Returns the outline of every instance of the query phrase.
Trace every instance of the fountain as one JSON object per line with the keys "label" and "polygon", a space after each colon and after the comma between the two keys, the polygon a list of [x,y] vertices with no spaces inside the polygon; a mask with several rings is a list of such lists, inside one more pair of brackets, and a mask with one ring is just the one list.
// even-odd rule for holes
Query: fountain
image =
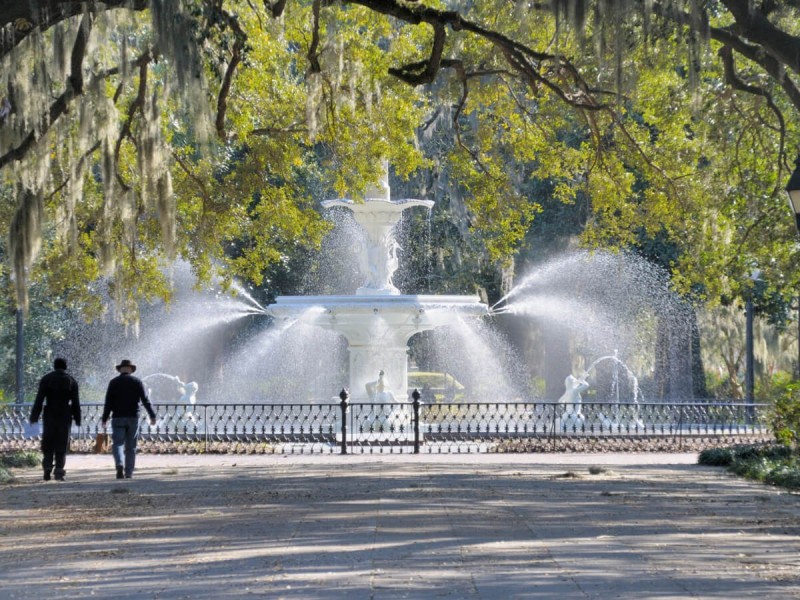
{"label": "fountain", "polygon": [[[642,399],[639,384],[648,398],[655,397],[651,353],[641,351],[654,347],[658,335],[657,318],[671,312],[669,291],[660,279],[627,256],[579,252],[560,255],[531,273],[491,310],[474,295],[404,295],[394,281],[401,255],[402,231],[395,231],[405,211],[432,207],[429,200],[392,199],[385,170],[379,185],[368,188],[365,201],[339,199],[322,202],[338,225],[321,257],[323,280],[308,286],[309,295],[281,296],[265,309],[241,287],[234,298],[217,288],[204,291],[193,289],[188,264],[176,268],[173,304],[157,304],[144,310],[141,337],[124,336],[110,324],[96,323],[85,335],[69,337],[71,345],[58,351],[85,360],[87,367],[82,379],[101,396],[110,370],[101,371],[109,356],[135,356],[144,375],[161,373],[198,384],[198,403],[254,404],[313,403],[333,399],[342,386],[349,388],[352,401],[385,404],[393,398],[402,405],[408,398],[409,340],[421,333],[419,363],[425,369],[449,373],[464,385],[463,398],[478,402],[502,402],[559,398],[566,375],[595,371],[588,402]],[[631,388],[625,373],[643,373],[643,380]],[[620,348],[619,358],[609,357],[609,348]],[[517,335],[512,351],[508,333]],[[553,335],[543,335],[558,326]],[[104,340],[102,346],[89,340]]]}
{"label": "fountain", "polygon": [[403,400],[407,397],[408,353],[407,342],[413,335],[457,322],[462,317],[480,317],[488,314],[488,308],[477,296],[455,295],[402,295],[393,282],[393,276],[398,267],[399,245],[396,240],[394,229],[404,211],[416,207],[432,207],[434,203],[429,200],[407,199],[391,200],[387,167],[380,185],[368,188],[363,202],[346,199],[327,200],[322,203],[324,207],[343,207],[349,209],[366,234],[365,242],[358,250],[359,266],[364,282],[352,295],[281,296],[266,311],[278,320],[293,320],[339,333],[347,339],[349,356],[349,388],[352,400],[379,402],[382,396],[375,391],[379,379],[382,394],[393,392],[396,398]]}

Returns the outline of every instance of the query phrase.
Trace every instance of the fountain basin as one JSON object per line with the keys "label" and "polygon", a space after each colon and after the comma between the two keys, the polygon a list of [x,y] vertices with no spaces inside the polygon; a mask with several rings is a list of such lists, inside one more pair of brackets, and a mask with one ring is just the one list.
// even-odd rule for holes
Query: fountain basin
{"label": "fountain basin", "polygon": [[346,338],[349,346],[350,386],[351,398],[356,401],[376,400],[367,393],[367,385],[376,380],[380,371],[384,371],[397,400],[404,400],[407,396],[408,353],[407,342],[414,334],[455,323],[464,318],[479,318],[489,314],[489,309],[477,296],[447,295],[328,295],[324,296],[279,296],[274,304],[267,307],[267,313],[277,319],[292,319],[305,324],[338,332]]}

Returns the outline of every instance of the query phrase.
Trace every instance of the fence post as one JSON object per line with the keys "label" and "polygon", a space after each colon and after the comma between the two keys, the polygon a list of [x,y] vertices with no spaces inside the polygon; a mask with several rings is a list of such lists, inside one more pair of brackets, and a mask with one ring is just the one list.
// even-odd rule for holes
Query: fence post
{"label": "fence post", "polygon": [[421,401],[420,403],[421,394],[416,387],[411,394],[413,401],[412,405],[413,407],[413,416],[414,438],[414,447],[413,454],[419,454],[420,446],[420,441],[419,418]]}
{"label": "fence post", "polygon": [[556,433],[557,421],[557,415],[558,403],[552,405],[552,423],[551,428],[552,426],[551,432],[552,431],[551,437],[552,441],[552,450],[555,451],[557,442],[556,438],[557,432]]}
{"label": "fence post", "polygon": [[681,449],[683,448],[683,432],[684,410],[684,405],[680,403],[679,408],[678,435],[678,448]]}
{"label": "fence post", "polygon": [[204,429],[204,453],[208,453],[208,438],[209,432],[208,409],[208,405],[204,405],[204,413],[203,417]]}
{"label": "fence post", "polygon": [[343,388],[339,395],[341,401],[340,403],[342,419],[341,426],[341,433],[342,437],[341,442],[341,454],[347,454],[347,412],[349,395],[349,391],[345,388]]}

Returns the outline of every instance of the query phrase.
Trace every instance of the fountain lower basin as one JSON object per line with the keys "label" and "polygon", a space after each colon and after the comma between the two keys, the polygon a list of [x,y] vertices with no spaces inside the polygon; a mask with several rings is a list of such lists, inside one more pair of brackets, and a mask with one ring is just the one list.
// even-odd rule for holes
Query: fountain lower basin
{"label": "fountain lower basin", "polygon": [[412,336],[418,333],[457,323],[464,318],[481,318],[490,312],[477,296],[442,295],[328,295],[324,296],[280,296],[266,310],[275,319],[289,319],[340,333],[347,339],[349,348],[350,384],[351,399],[358,401],[372,400],[367,391],[367,385],[376,380],[380,371],[384,371],[398,400],[407,398],[408,352],[407,343]]}

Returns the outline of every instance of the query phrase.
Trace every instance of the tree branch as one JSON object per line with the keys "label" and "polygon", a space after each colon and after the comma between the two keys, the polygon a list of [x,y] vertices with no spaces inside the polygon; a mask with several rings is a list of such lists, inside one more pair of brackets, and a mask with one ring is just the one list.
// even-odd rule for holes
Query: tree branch
{"label": "tree branch", "polygon": [[728,46],[722,46],[718,52],[718,54],[722,60],[726,83],[727,83],[734,89],[762,97],[766,100],[767,104],[776,116],[779,123],[779,130],[781,138],[781,148],[783,148],[783,140],[785,136],[785,121],[782,113],[773,100],[771,93],[762,87],[751,85],[744,82],[736,73],[732,49]]}
{"label": "tree branch", "polygon": [[195,183],[203,200],[204,211],[213,203],[210,192],[207,188],[206,183],[194,173],[190,166],[179,153],[173,150],[171,153],[176,162],[190,180]]}
{"label": "tree branch", "polygon": [[468,153],[476,164],[485,175],[490,173],[478,156],[468,145],[463,142],[461,135],[461,129],[459,123],[459,118],[466,103],[469,91],[468,84],[468,76],[461,61],[447,61],[454,63],[448,65],[456,71],[458,78],[462,84],[462,94],[452,119],[458,145]]}
{"label": "tree branch", "polygon": [[321,73],[321,65],[319,61],[319,54],[318,49],[320,41],[319,30],[320,4],[320,0],[314,0],[312,6],[313,23],[312,24],[312,39],[307,53],[307,57],[309,64],[308,74]]}
{"label": "tree branch", "polygon": [[235,16],[223,12],[224,18],[234,33],[236,38],[232,50],[232,57],[226,69],[218,96],[215,126],[218,137],[223,140],[226,140],[225,127],[225,119],[227,108],[227,101],[231,87],[234,73],[241,61],[247,37]]}
{"label": "tree branch", "polygon": [[[119,153],[123,142],[125,138],[129,138],[136,147],[136,143],[131,134],[133,118],[136,113],[143,110],[147,89],[148,62],[139,65],[139,84],[137,94],[129,107],[127,118],[122,127],[118,138],[115,145],[114,155],[116,164],[119,164]],[[115,177],[122,188],[127,191],[131,187],[122,179],[121,175],[117,169]]]}
{"label": "tree branch", "polygon": [[[101,143],[97,141],[79,158],[75,167],[75,171],[78,172],[82,171],[85,163],[89,156],[90,156],[100,148]],[[54,197],[69,184],[71,178],[70,174],[64,178],[65,179],[46,196],[45,200],[49,201]]]}
{"label": "tree branch", "polygon": [[270,2],[270,0],[264,0],[264,5],[267,11],[271,14],[273,18],[277,18],[281,16],[285,8],[286,0],[275,0],[274,2]]}
{"label": "tree branch", "polygon": [[3,30],[5,35],[0,36],[0,60],[8,54],[35,30],[45,31],[54,25],[66,19],[83,14],[94,14],[110,10],[122,8],[137,11],[145,10],[149,4],[148,0],[105,0],[101,2],[94,0],[87,1],[73,0],[39,0],[35,2],[19,0],[0,0],[0,30]]}
{"label": "tree branch", "polygon": [[37,138],[37,130],[33,128],[20,144],[0,157],[0,170],[9,163],[21,160],[33,146],[39,137],[45,135],[57,120],[68,111],[69,105],[73,99],[82,94],[84,84],[82,66],[91,29],[91,16],[87,13],[81,21],[73,47],[70,59],[71,71],[66,82],[66,89],[50,106],[47,117],[40,125]]}
{"label": "tree branch", "polygon": [[764,53],[762,48],[748,43],[728,30],[720,28],[710,28],[710,34],[712,38],[725,44],[744,57],[760,66],[776,81],[785,92],[793,106],[800,112],[800,90],[791,79],[784,69],[782,64],[774,56]]}
{"label": "tree branch", "polygon": [[[419,5],[412,5],[394,0],[343,0],[348,3],[360,5],[376,12],[397,18],[411,24],[427,23],[434,28],[434,42],[431,55],[426,61],[421,61],[390,70],[391,74],[414,86],[432,82],[444,62],[441,57],[447,26],[454,31],[466,31],[486,40],[501,52],[516,72],[535,89],[540,84],[547,86],[563,100],[572,106],[590,110],[601,110],[608,107],[596,101],[592,91],[580,75],[578,70],[566,57],[537,51],[499,32],[487,29],[462,17],[457,11],[445,11]],[[543,63],[557,64],[556,73],[566,77],[575,91],[569,92],[541,73]],[[334,0],[325,0],[329,3]]]}
{"label": "tree branch", "polygon": [[[778,144],[779,168],[779,174],[786,162],[785,144],[786,136],[786,126],[783,114],[777,105],[775,104],[771,94],[763,88],[747,84],[740,78],[736,72],[731,48],[727,46],[723,46],[718,53],[722,60],[723,64],[726,82],[734,89],[765,98],[768,106],[776,116],[779,124],[778,128],[779,140]],[[773,194],[778,194],[781,183],[776,183]],[[779,175],[777,180],[781,182],[783,178]]]}
{"label": "tree branch", "polygon": [[398,68],[389,68],[390,74],[413,86],[427,84],[433,82],[442,64],[442,55],[446,38],[446,32],[444,26],[440,24],[434,24],[434,36],[431,54],[428,60],[408,64]]}
{"label": "tree branch", "polygon": [[307,131],[306,127],[300,123],[296,122],[285,128],[273,127],[266,127],[256,128],[250,131],[248,135],[253,136],[268,136],[296,133],[301,133]]}
{"label": "tree branch", "polygon": [[763,12],[755,8],[754,3],[749,0],[720,0],[734,18],[736,22],[735,29],[741,36],[756,44],[782,64],[796,73],[800,74],[800,37],[792,35],[771,23]]}

